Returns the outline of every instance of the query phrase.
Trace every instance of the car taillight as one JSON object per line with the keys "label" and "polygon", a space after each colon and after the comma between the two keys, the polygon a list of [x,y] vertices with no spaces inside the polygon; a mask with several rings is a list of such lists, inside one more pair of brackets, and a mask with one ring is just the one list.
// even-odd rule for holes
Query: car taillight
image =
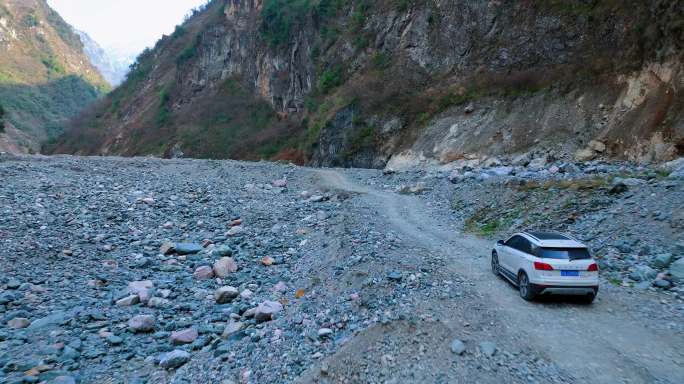
{"label": "car taillight", "polygon": [[553,271],[554,269],[550,264],[539,262],[534,262],[534,267],[536,270]]}
{"label": "car taillight", "polygon": [[592,272],[598,272],[598,267],[596,263],[594,263],[590,265],[589,266],[587,270],[587,271]]}

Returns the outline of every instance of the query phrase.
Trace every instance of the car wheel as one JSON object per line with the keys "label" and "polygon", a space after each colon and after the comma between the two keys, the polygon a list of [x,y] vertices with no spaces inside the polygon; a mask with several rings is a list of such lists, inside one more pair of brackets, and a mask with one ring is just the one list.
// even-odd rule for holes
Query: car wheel
{"label": "car wheel", "polygon": [[492,252],[491,261],[491,265],[492,273],[498,276],[500,273],[500,268],[498,260],[498,254],[494,251]]}
{"label": "car wheel", "polygon": [[518,285],[520,296],[525,300],[529,301],[534,299],[535,295],[530,285],[528,275],[524,272],[520,272],[518,279]]}

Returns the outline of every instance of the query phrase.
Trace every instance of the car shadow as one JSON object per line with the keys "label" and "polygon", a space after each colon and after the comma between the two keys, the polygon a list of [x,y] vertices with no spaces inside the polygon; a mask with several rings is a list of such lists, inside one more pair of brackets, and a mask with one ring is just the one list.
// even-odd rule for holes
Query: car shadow
{"label": "car shadow", "polygon": [[[534,304],[559,306],[569,305],[576,306],[589,307],[593,305],[593,303],[588,303],[582,300],[582,296],[574,295],[539,295],[532,301],[528,303]],[[498,276],[513,292],[516,295],[520,298],[521,301],[525,302],[525,300],[519,297],[518,290],[518,287],[507,279],[502,276]]]}

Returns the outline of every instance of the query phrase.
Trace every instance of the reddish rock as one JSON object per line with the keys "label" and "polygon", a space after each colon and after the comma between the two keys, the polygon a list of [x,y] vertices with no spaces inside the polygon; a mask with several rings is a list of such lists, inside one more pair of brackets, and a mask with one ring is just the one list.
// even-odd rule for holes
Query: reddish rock
{"label": "reddish rock", "polygon": [[9,328],[16,329],[22,329],[27,327],[30,325],[30,321],[28,319],[19,317],[11,320],[9,320],[7,324]]}
{"label": "reddish rock", "polygon": [[172,332],[170,339],[171,343],[175,345],[188,344],[193,343],[198,337],[198,331],[192,328],[188,329],[180,330],[181,331]]}
{"label": "reddish rock", "polygon": [[139,315],[132,318],[128,321],[128,326],[130,330],[136,333],[150,332],[154,330],[155,325],[156,321],[154,317],[150,315]]}
{"label": "reddish rock", "polygon": [[205,280],[210,279],[214,277],[214,273],[212,268],[208,266],[201,266],[196,269],[193,274],[193,278],[197,280]]}
{"label": "reddish rock", "polygon": [[275,262],[274,258],[267,256],[261,259],[261,263],[265,266],[271,266]]}
{"label": "reddish rock", "polygon": [[228,276],[232,273],[237,272],[238,268],[237,264],[232,258],[228,257],[223,257],[215,262],[213,266],[213,272],[217,277],[224,278]]}

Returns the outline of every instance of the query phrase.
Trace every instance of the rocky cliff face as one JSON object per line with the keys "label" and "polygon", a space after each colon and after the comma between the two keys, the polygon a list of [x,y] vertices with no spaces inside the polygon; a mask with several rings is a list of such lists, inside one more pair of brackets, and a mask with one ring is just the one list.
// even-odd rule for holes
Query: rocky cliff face
{"label": "rocky cliff face", "polygon": [[587,0],[561,1],[358,1],[216,0],[139,59],[137,71],[99,107],[80,117],[56,150],[81,153],[184,155],[204,157],[280,158],[333,166],[402,167],[446,164],[463,159],[483,161],[534,151],[557,157],[591,158],[601,156],[642,161],[663,161],[684,153],[684,119],[682,115],[682,55],[684,12],[682,2]]}
{"label": "rocky cliff face", "polygon": [[41,143],[60,134],[66,121],[78,113],[83,107],[107,90],[108,86],[84,54],[81,42],[70,26],[42,0],[0,0],[0,104],[5,110],[6,129],[0,133],[0,149],[15,152],[39,152]]}

